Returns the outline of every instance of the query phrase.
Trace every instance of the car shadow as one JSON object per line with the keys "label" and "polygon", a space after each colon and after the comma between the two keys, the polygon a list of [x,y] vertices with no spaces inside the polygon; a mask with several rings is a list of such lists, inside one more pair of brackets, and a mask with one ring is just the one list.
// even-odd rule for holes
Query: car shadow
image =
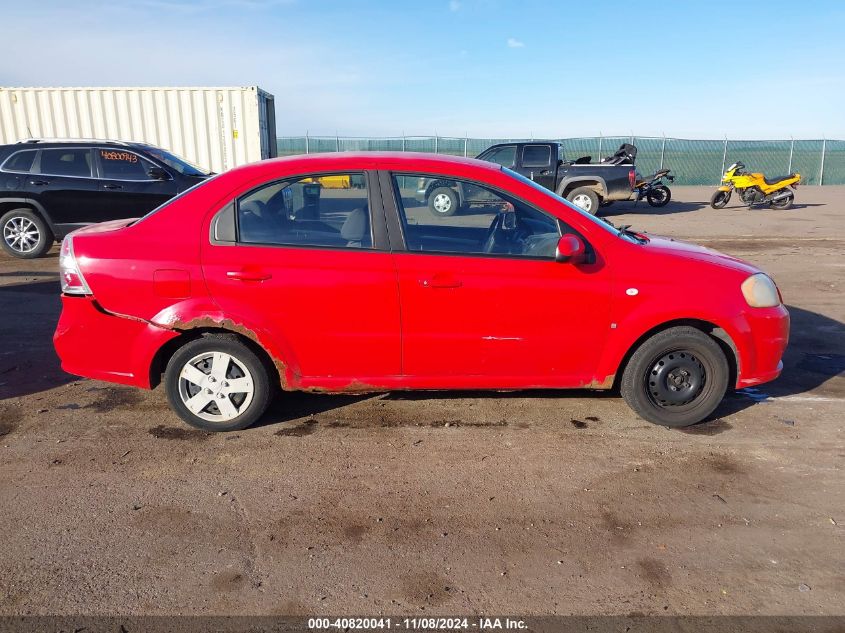
{"label": "car shadow", "polygon": [[599,216],[606,217],[629,214],[669,215],[697,211],[705,208],[709,208],[709,201],[701,202],[676,201],[672,200],[666,206],[657,208],[649,206],[647,202],[643,201],[636,203],[633,201],[624,201],[616,202],[611,206],[602,208],[599,212]]}
{"label": "car shadow", "polygon": [[74,377],[62,371],[52,343],[52,335],[56,326],[61,307],[59,282],[56,278],[17,284],[0,285],[0,367],[0,400],[41,392],[74,381]]}
{"label": "car shadow", "polygon": [[[0,388],[0,400],[37,393],[75,381],[75,377],[62,371],[52,343],[52,335],[58,320],[61,304],[58,280],[52,279],[0,286]],[[845,324],[833,318],[796,306],[788,306],[792,322],[790,343],[783,358],[784,372],[776,381],[729,395],[707,422],[686,431],[706,433],[726,427],[719,420],[771,398],[795,396],[819,390],[814,396],[845,398],[845,380],[832,380],[845,374]],[[618,397],[618,393],[581,390],[545,390],[507,392],[462,390],[454,391],[393,391],[385,395],[288,393],[277,399],[259,425],[277,424],[316,415],[375,397],[382,397],[388,400],[413,400],[479,398],[597,398]]]}

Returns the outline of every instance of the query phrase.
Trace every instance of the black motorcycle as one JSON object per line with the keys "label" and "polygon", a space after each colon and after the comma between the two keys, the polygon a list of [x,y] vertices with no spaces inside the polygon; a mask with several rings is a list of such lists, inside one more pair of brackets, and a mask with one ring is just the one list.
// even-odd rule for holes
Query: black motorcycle
{"label": "black motorcycle", "polygon": [[670,174],[671,169],[662,169],[651,175],[644,178],[638,174],[634,189],[636,193],[635,203],[645,198],[650,206],[655,207],[662,207],[669,203],[671,199],[671,191],[663,182],[664,178],[670,183],[674,182],[674,176]]}

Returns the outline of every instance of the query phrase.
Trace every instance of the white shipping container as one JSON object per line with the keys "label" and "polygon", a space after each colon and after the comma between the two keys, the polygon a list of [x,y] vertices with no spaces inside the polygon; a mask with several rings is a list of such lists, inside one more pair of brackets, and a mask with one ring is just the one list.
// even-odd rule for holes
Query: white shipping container
{"label": "white shipping container", "polygon": [[145,142],[167,149],[204,168],[215,172],[277,156],[274,97],[256,86],[244,87],[144,87],[112,88],[0,88],[0,144],[8,144],[32,138],[90,138]]}

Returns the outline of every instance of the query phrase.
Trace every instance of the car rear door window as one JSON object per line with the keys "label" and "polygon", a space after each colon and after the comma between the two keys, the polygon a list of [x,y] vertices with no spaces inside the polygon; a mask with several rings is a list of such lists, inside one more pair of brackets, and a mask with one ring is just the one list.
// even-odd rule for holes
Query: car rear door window
{"label": "car rear door window", "polygon": [[373,248],[373,243],[366,181],[362,173],[347,173],[300,178],[293,182],[276,182],[268,184],[244,196],[237,201],[238,241],[242,243],[276,245],[368,249]]}
{"label": "car rear door window", "polygon": [[66,149],[47,149],[41,150],[39,173],[43,175],[61,176],[82,177],[90,178],[92,174],[91,165],[91,151],[86,148],[70,148]]}
{"label": "car rear door window", "polygon": [[[394,186],[407,249],[411,252],[497,256],[512,256],[536,258],[553,258],[560,233],[559,225],[556,219],[524,202],[477,183],[428,175],[410,176],[400,175],[394,177]],[[431,210],[429,198],[434,189],[451,188],[464,203],[456,214],[447,216],[437,214]],[[430,183],[422,192],[413,185],[418,181]]]}
{"label": "car rear door window", "polygon": [[551,146],[547,145],[527,145],[523,147],[522,162],[522,167],[548,167],[551,163]]}
{"label": "car rear door window", "polygon": [[36,154],[36,150],[29,150],[15,153],[4,163],[3,168],[6,171],[20,172],[25,173],[29,172],[32,167]]}
{"label": "car rear door window", "polygon": [[154,179],[149,175],[149,170],[154,167],[152,163],[132,152],[116,149],[100,149],[98,151],[102,179],[142,181]]}

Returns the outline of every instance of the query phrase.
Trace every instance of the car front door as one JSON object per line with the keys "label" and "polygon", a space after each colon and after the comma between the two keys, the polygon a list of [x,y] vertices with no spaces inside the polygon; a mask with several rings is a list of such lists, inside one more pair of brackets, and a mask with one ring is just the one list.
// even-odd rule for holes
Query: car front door
{"label": "car front door", "polygon": [[516,171],[546,188],[555,191],[555,167],[556,155],[553,147],[549,144],[526,144],[521,147],[518,165]]}
{"label": "car front door", "polygon": [[[97,210],[100,221],[125,218],[140,217],[167,201],[178,193],[177,183],[169,172],[136,153],[122,148],[101,148],[95,150],[100,179],[98,183],[101,194]],[[157,168],[158,176],[150,175],[153,168]]]}
{"label": "car front door", "polygon": [[204,237],[202,259],[205,281],[210,293],[227,317],[248,327],[261,327],[286,352],[283,360],[302,380],[302,386],[341,389],[381,382],[385,377],[398,377],[401,367],[398,287],[392,259],[389,253],[377,180],[364,173],[314,175],[286,181],[269,182],[247,192],[219,212],[214,222],[230,227],[220,232],[213,223],[210,237]]}
{"label": "car front door", "polygon": [[436,217],[417,201],[405,184],[414,179],[396,174],[390,179],[385,175],[382,182],[391,182],[394,195],[386,198],[387,213],[395,212],[403,237],[401,248],[394,251],[401,298],[403,373],[421,387],[458,386],[496,388],[542,386],[559,387],[585,386],[592,378],[609,330],[610,274],[600,255],[588,248],[591,259],[583,265],[557,263],[554,256],[561,224],[540,209],[500,191],[477,184],[499,200],[475,206],[453,217]]}
{"label": "car front door", "polygon": [[40,150],[31,168],[25,185],[35,200],[43,206],[60,235],[86,223],[96,222],[97,188],[93,174],[91,149],[67,147]]}

